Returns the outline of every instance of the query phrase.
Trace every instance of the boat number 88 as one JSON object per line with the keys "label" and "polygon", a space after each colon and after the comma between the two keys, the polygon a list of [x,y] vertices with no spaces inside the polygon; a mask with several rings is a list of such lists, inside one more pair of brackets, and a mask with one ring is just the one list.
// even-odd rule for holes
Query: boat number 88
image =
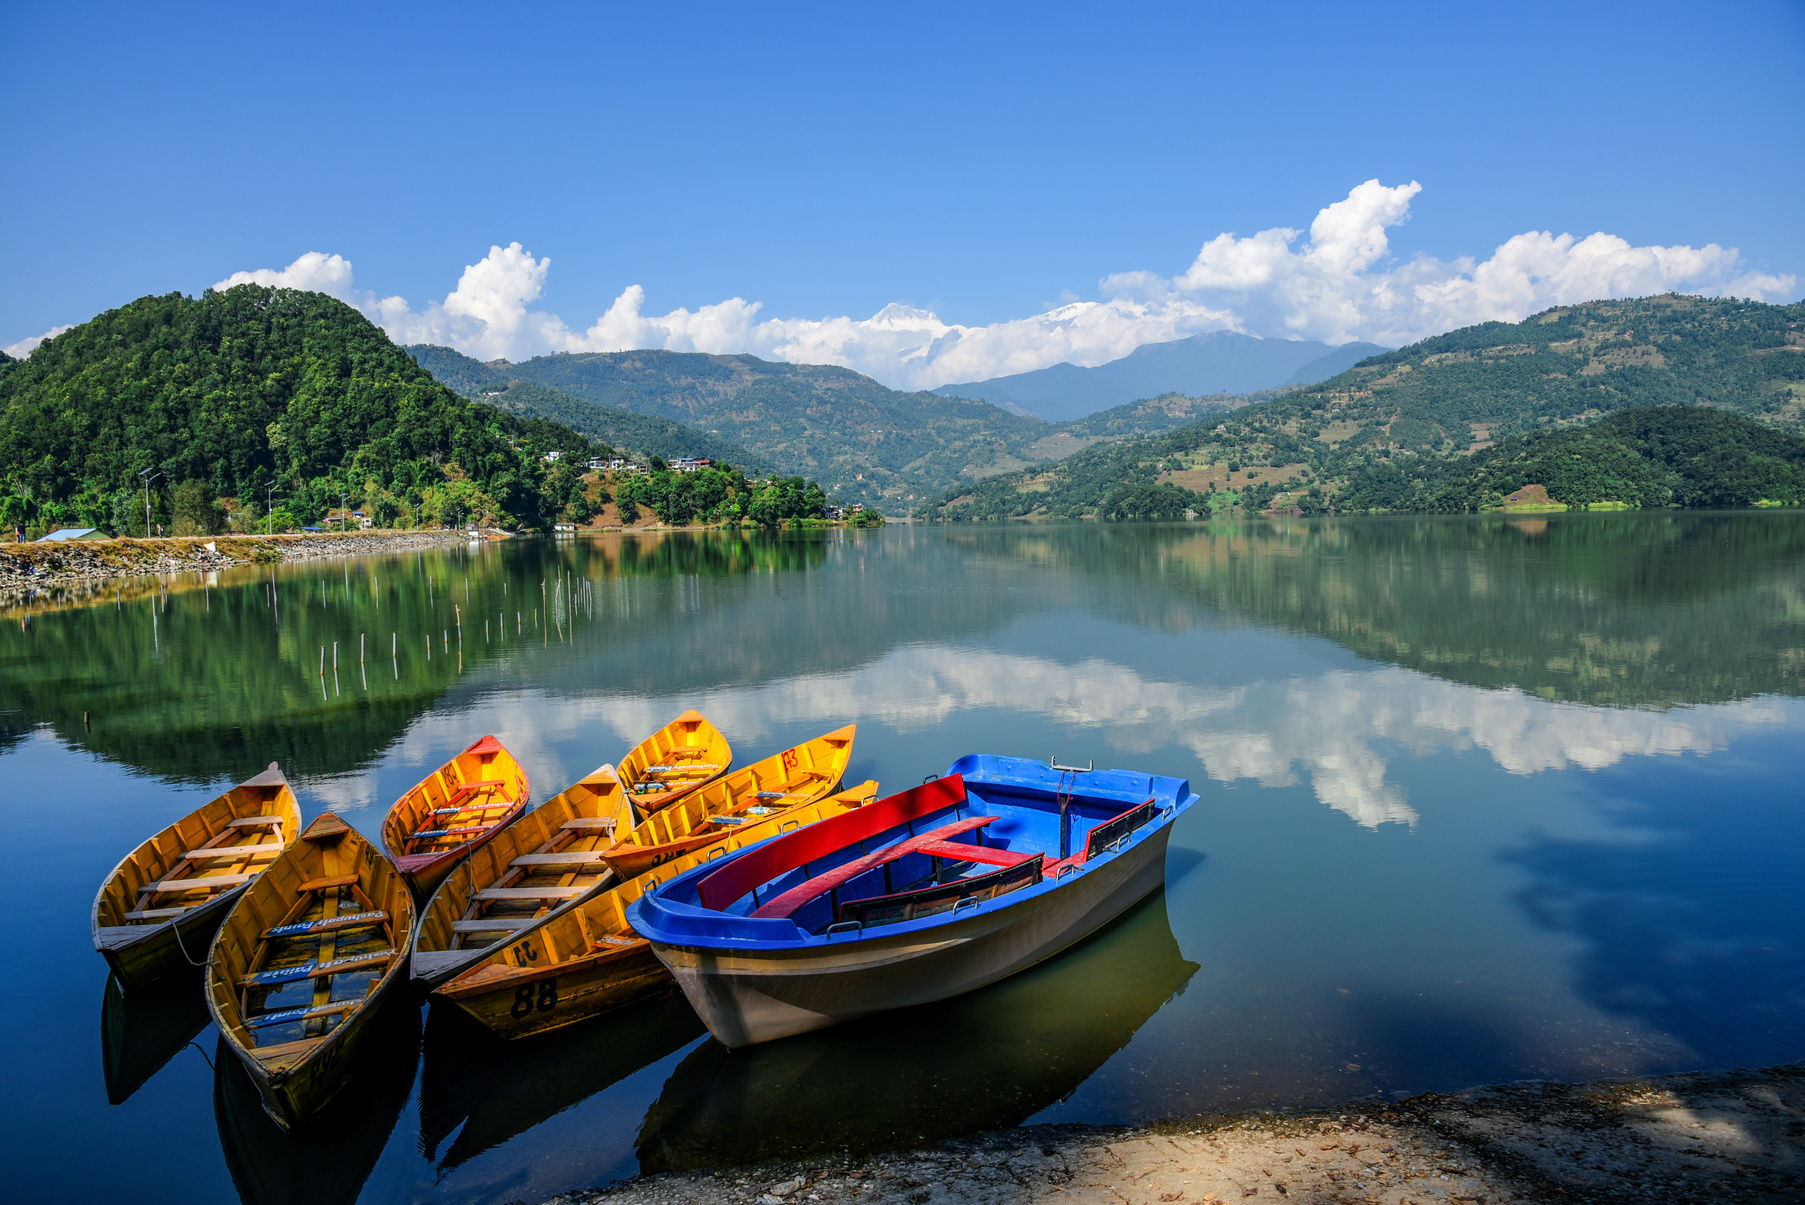
{"label": "boat number 88", "polygon": [[555,980],[545,980],[536,985],[526,984],[517,988],[515,999],[509,1014],[516,1019],[524,1018],[536,1009],[540,1011],[549,1011],[555,1007],[558,1001]]}

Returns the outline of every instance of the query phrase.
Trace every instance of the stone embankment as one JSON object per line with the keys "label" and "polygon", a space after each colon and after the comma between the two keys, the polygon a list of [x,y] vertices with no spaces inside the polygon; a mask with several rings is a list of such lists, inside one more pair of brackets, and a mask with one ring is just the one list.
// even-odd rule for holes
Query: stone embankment
{"label": "stone embankment", "polygon": [[29,542],[0,545],[0,590],[49,586],[97,579],[217,570],[245,564],[384,554],[436,546],[466,538],[456,531],[367,531],[359,532],[264,536],[237,535],[189,538],[120,539],[42,543]]}
{"label": "stone embankment", "polygon": [[1375,1097],[1329,1113],[1240,1115],[1182,1119],[1136,1128],[1045,1126],[994,1132],[928,1149],[862,1159],[836,1159],[644,1178],[605,1190],[566,1194],[545,1205],[802,1205],[824,1203],[1144,1205],[1376,1202],[1386,1205],[1542,1201],[1618,1203],[1795,1202],[1805,1200],[1805,1064],[1759,1071],[1685,1075],[1573,1085],[1537,1082],[1388,1101]]}

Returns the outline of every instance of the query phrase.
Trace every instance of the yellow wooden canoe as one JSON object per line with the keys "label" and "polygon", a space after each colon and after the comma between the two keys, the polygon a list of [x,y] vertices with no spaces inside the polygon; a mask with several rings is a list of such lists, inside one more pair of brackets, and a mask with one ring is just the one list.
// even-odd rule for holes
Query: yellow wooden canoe
{"label": "yellow wooden canoe", "polygon": [[420,898],[428,897],[459,860],[523,813],[531,793],[526,772],[493,735],[487,735],[453,758],[400,798],[390,809],[380,831],[384,849]]}
{"label": "yellow wooden canoe", "polygon": [[432,994],[453,1004],[504,1038],[515,1038],[566,1026],[670,990],[675,984],[646,943],[627,926],[624,910],[647,889],[710,859],[780,833],[855,809],[878,798],[878,783],[868,781],[832,797],[786,809],[783,813],[733,830],[707,849],[675,857],[656,871],[599,892],[527,929]]}
{"label": "yellow wooden canoe", "polygon": [[480,958],[493,946],[556,909],[568,906],[614,876],[599,852],[633,828],[636,816],[613,766],[605,764],[498,833],[453,868],[422,908],[413,941],[410,973],[414,979],[432,987]]}
{"label": "yellow wooden canoe", "polygon": [[849,761],[856,727],[849,725],[747,767],[701,787],[676,804],[648,816],[629,835],[605,851],[604,858],[622,880],[632,879],[671,859],[712,844],[736,827],[758,822],[791,808],[817,801],[835,791]]}
{"label": "yellow wooden canoe", "polygon": [[266,1112],[286,1130],[315,1114],[345,1081],[381,998],[402,975],[415,907],[405,879],[382,853],[340,818],[329,811],[319,816],[241,897],[217,932],[208,960],[207,1001],[215,1026],[258,1088]]}
{"label": "yellow wooden canoe", "polygon": [[126,989],[139,989],[178,968],[202,965],[211,936],[241,893],[295,838],[301,823],[296,799],[274,761],[266,771],[242,783],[153,836],[127,855],[103,882],[90,913],[93,941]]}
{"label": "yellow wooden canoe", "polygon": [[724,735],[698,712],[691,709],[641,742],[620,761],[617,774],[640,812],[657,811],[672,804],[706,783],[724,775],[731,768],[732,750]]}

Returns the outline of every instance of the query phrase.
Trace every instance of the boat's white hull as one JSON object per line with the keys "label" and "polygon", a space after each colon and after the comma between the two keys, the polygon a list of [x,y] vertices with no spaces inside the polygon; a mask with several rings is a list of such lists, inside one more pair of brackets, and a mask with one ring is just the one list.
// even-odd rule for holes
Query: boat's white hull
{"label": "boat's white hull", "polygon": [[849,937],[803,949],[742,952],[653,943],[653,949],[715,1037],[730,1047],[740,1047],[818,1029],[872,1013],[945,999],[990,984],[1046,959],[1097,930],[1162,884],[1171,825],[1163,824],[1146,838],[1084,870],[1075,880],[1004,909],[894,937]]}

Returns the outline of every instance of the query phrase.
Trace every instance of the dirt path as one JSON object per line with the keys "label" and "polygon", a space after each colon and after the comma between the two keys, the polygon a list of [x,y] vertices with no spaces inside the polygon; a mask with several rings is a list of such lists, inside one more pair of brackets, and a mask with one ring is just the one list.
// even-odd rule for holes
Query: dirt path
{"label": "dirt path", "polygon": [[876,1157],[652,1177],[598,1192],[567,1194],[545,1205],[605,1202],[609,1205],[762,1205],[851,1202],[1107,1205],[1216,1205],[1220,1203],[1441,1202],[1805,1202],[1805,1064],[1759,1071],[1685,1075],[1576,1085],[1527,1083],[1391,1102],[1368,1100],[1334,1113],[1239,1115],[1175,1120],[1135,1129],[1064,1126],[999,1131],[923,1150]]}

